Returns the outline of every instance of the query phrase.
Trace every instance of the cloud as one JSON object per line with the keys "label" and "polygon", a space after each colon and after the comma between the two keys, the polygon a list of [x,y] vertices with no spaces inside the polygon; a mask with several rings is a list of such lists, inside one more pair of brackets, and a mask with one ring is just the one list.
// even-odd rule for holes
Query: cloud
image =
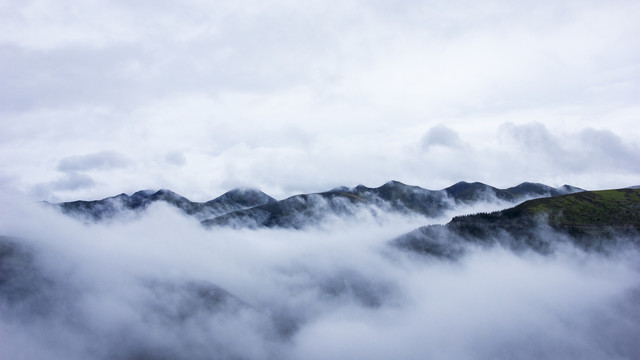
{"label": "cloud", "polygon": [[95,153],[83,155],[78,155],[67,157],[59,161],[57,168],[59,171],[66,172],[85,171],[92,170],[106,170],[122,168],[128,166],[130,162],[126,157],[118,153],[109,151],[104,151]]}
{"label": "cloud", "polygon": [[29,193],[40,200],[59,201],[59,194],[62,193],[70,194],[95,188],[99,185],[89,173],[96,171],[102,173],[125,168],[131,164],[131,160],[119,153],[110,151],[104,151],[83,155],[68,156],[58,161],[56,169],[65,175],[53,181],[41,182],[36,183],[29,188]]}
{"label": "cloud", "polygon": [[538,163],[543,172],[547,168],[565,172],[586,173],[597,172],[606,169],[610,171],[627,172],[636,174],[640,173],[640,150],[637,144],[627,142],[610,130],[599,130],[590,128],[554,135],[542,123],[529,123],[521,125],[506,123],[500,127],[499,135],[505,143],[515,145],[523,159],[534,166]]}
{"label": "cloud", "polygon": [[47,183],[41,183],[34,186],[31,190],[32,194],[41,199],[46,199],[50,198],[51,194],[60,191],[73,191],[83,189],[89,189],[94,187],[98,184],[90,176],[74,172],[69,172],[61,178]]}
{"label": "cloud", "polygon": [[541,152],[560,153],[561,151],[558,144],[559,139],[555,138],[548,130],[546,126],[537,122],[533,122],[520,125],[509,123],[501,124],[499,135],[506,137],[508,141],[514,141],[524,149],[529,149],[533,152]]}
{"label": "cloud", "polygon": [[595,162],[602,167],[609,166],[621,171],[625,171],[637,173],[640,172],[640,147],[636,144],[627,144],[621,137],[609,130],[599,130],[588,128],[581,131],[578,135],[578,146],[583,149],[586,160],[590,160]]}
{"label": "cloud", "polygon": [[456,148],[462,146],[462,141],[457,133],[453,130],[442,124],[439,124],[429,129],[425,134],[422,139],[422,145],[423,149],[427,150],[433,146],[439,146],[452,148]]}
{"label": "cloud", "polygon": [[165,155],[165,161],[173,165],[180,166],[182,166],[186,164],[186,159],[183,152],[177,151],[170,151],[172,152],[167,152]]}

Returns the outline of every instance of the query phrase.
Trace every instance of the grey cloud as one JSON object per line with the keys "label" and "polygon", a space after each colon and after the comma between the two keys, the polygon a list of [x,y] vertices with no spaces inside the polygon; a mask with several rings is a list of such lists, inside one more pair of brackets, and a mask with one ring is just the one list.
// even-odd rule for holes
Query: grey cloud
{"label": "grey cloud", "polygon": [[95,181],[90,177],[86,175],[74,173],[70,173],[62,179],[53,182],[49,184],[50,188],[53,190],[74,190],[83,188],[87,188],[95,186]]}
{"label": "grey cloud", "polygon": [[[137,12],[144,12],[146,17],[157,19],[157,23],[145,24],[133,23],[121,38],[111,38],[107,32],[95,34],[96,41],[110,39],[100,46],[93,46],[76,41],[64,42],[52,47],[33,48],[16,43],[0,43],[0,74],[4,81],[0,94],[11,101],[3,102],[0,110],[9,111],[54,106],[68,106],[89,103],[111,106],[135,105],[139,102],[183,92],[196,92],[214,94],[226,91],[259,92],[276,91],[309,83],[326,71],[331,72],[332,65],[322,65],[327,61],[325,48],[331,45],[331,40],[339,37],[333,28],[321,22],[315,15],[295,6],[290,10],[283,4],[257,12],[226,6],[178,6],[165,4],[151,7],[134,5],[123,7],[128,16],[138,17]],[[84,24],[75,18],[66,30],[72,33]],[[183,30],[184,36],[176,36],[175,28]],[[113,10],[114,6],[105,6],[105,14]],[[318,27],[310,27],[309,22],[315,23]],[[288,14],[277,9],[293,11]],[[40,24],[33,24],[35,32]],[[286,27],[296,31],[282,31]]]}
{"label": "grey cloud", "polygon": [[182,166],[186,164],[186,159],[183,153],[179,151],[172,151],[165,154],[165,161],[173,165],[180,166]]}
{"label": "grey cloud", "polygon": [[455,148],[459,147],[463,144],[457,132],[442,124],[439,124],[429,129],[425,134],[422,139],[422,145],[423,149],[427,150],[431,147],[436,145],[446,147]]}
{"label": "grey cloud", "polygon": [[515,141],[519,146],[532,150],[530,151],[561,152],[558,141],[548,130],[545,125],[537,122],[518,125],[511,123],[502,124],[499,130],[499,135],[508,139],[506,140]]}
{"label": "grey cloud", "polygon": [[640,173],[640,152],[636,144],[628,144],[619,136],[608,130],[598,130],[589,128],[560,134],[552,134],[542,123],[529,123],[521,125],[509,123],[501,125],[499,135],[504,142],[515,145],[519,152],[530,166],[536,167],[544,171],[551,169],[564,172],[584,173],[596,171],[609,170],[621,171],[633,173]]}
{"label": "grey cloud", "polygon": [[501,154],[505,163],[510,163],[517,160],[519,164],[511,164],[507,167],[513,169],[522,166],[543,173],[560,169],[564,171],[580,171],[581,164],[564,148],[560,145],[560,140],[550,133],[544,124],[535,122],[518,125],[511,123],[506,123],[501,125],[498,131],[498,137],[505,148],[514,149],[509,153]]}
{"label": "grey cloud", "polygon": [[89,176],[84,174],[73,172],[68,172],[65,176],[57,180],[50,182],[38,184],[32,187],[30,192],[38,199],[49,198],[51,197],[52,193],[59,191],[70,191],[95,187],[97,183]]}
{"label": "grey cloud", "polygon": [[126,167],[131,161],[119,153],[108,151],[101,152],[84,155],[71,156],[63,159],[58,163],[57,169],[63,172],[69,172],[93,170],[108,170]]}
{"label": "grey cloud", "polygon": [[603,165],[625,171],[640,173],[640,148],[634,145],[626,144],[622,138],[609,130],[584,129],[578,135],[580,147],[584,152],[585,160],[591,160],[602,164]]}
{"label": "grey cloud", "polygon": [[123,46],[107,49],[97,49],[77,47],[65,47],[48,50],[35,50],[5,45],[0,47],[0,64],[3,64],[0,74],[5,80],[0,90],[4,98],[12,100],[1,103],[0,111],[23,111],[35,108],[57,106],[72,106],[85,103],[102,104],[122,104],[141,97],[142,89],[137,76],[127,76],[126,63],[135,62],[137,56],[132,47]]}

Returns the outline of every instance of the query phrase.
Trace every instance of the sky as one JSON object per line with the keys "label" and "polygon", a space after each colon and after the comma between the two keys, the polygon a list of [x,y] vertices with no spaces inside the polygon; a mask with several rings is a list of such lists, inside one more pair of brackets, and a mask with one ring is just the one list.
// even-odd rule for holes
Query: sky
{"label": "sky", "polygon": [[640,3],[636,1],[304,1],[131,1],[113,0],[17,1],[0,0],[0,189],[38,200],[59,201],[99,198],[142,189],[169,188],[195,201],[207,201],[235,187],[256,187],[278,198],[304,192],[324,191],[337,186],[379,186],[391,179],[438,190],[459,181],[478,181],[505,188],[527,180],[555,186],[569,184],[587,189],[618,188],[640,184],[640,43]]}

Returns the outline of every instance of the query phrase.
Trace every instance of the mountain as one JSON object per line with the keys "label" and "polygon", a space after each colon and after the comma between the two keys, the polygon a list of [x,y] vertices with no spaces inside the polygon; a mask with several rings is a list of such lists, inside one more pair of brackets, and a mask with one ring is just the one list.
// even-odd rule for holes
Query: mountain
{"label": "mountain", "polygon": [[559,188],[553,188],[543,184],[525,183],[506,189],[500,189],[477,182],[472,183],[462,182],[441,190],[430,190],[415,186],[407,185],[397,181],[390,181],[377,188],[371,188],[361,185],[352,188],[338,187],[328,191],[317,193],[296,195],[279,201],[258,190],[250,189],[238,189],[232,190],[212,200],[202,203],[194,202],[169,190],[163,189],[158,191],[142,190],[131,195],[123,194],[101,200],[68,202],[56,204],[65,214],[91,221],[102,221],[142,211],[157,202],[164,202],[201,221],[204,226],[261,227],[276,227],[300,229],[312,225],[318,224],[330,217],[354,217],[363,211],[376,216],[385,212],[392,212],[417,215],[428,217],[436,217],[460,204],[471,204],[481,201],[493,201],[497,199],[510,202],[517,202],[530,198],[582,191],[581,189],[565,185]]}
{"label": "mountain", "polygon": [[302,228],[306,226],[316,224],[331,216],[343,217],[354,216],[360,211],[365,210],[375,214],[386,211],[420,215],[427,217],[436,217],[460,204],[471,204],[481,201],[492,201],[499,200],[515,202],[529,198],[569,193],[584,190],[566,185],[559,188],[553,188],[542,184],[524,183],[510,189],[500,189],[478,182],[472,183],[460,182],[450,187],[440,190],[430,190],[415,186],[407,185],[397,181],[390,181],[377,188],[371,188],[361,185],[352,188],[340,187],[322,193],[296,195],[283,200],[229,213],[202,221],[204,226],[262,227]]}
{"label": "mountain", "polygon": [[258,190],[252,189],[234,189],[212,200],[203,203],[193,202],[182,196],[169,190],[162,189],[157,191],[147,190],[138,191],[130,196],[124,193],[116,196],[94,201],[77,201],[55,204],[66,214],[92,221],[100,221],[120,216],[125,214],[144,210],[154,203],[163,202],[176,207],[186,214],[193,216],[200,220],[234,211],[252,207],[276,201],[275,199]]}
{"label": "mountain", "polygon": [[640,189],[627,189],[588,191],[530,200],[511,208],[490,213],[483,213],[455,217],[447,225],[434,225],[422,227],[393,240],[394,245],[420,253],[445,258],[457,258],[466,252],[470,245],[490,246],[497,244],[513,250],[532,250],[540,252],[550,252],[557,243],[566,240],[584,249],[595,250],[606,250],[610,247],[618,245],[616,241],[627,239],[637,243],[640,232]]}
{"label": "mountain", "polygon": [[569,185],[565,185],[555,188],[539,183],[524,182],[516,186],[503,190],[514,195],[519,196],[527,196],[536,195],[540,197],[549,197],[569,194],[583,191],[585,190]]}
{"label": "mountain", "polygon": [[427,216],[436,216],[449,207],[448,200],[445,194],[441,192],[428,190],[415,186],[409,186],[396,181],[391,181],[377,188],[371,188],[361,185],[351,189],[343,187],[320,193],[296,195],[283,200],[225,214],[202,222],[204,226],[223,225],[230,225],[236,227],[278,227],[299,229],[309,225],[316,224],[331,216],[355,216],[357,212],[366,209],[374,213],[382,211],[391,211],[407,213],[414,213]]}
{"label": "mountain", "polygon": [[506,201],[518,201],[524,198],[556,196],[578,192],[585,190],[568,185],[564,185],[558,188],[554,188],[543,184],[537,183],[525,182],[513,187],[505,189],[500,189],[478,182],[471,183],[463,182],[459,182],[443,190],[458,202],[465,203],[495,198]]}

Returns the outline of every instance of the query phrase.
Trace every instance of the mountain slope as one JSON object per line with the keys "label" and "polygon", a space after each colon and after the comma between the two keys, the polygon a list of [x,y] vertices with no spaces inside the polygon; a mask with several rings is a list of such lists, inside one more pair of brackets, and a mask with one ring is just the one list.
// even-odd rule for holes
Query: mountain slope
{"label": "mountain slope", "polygon": [[606,250],[609,246],[616,246],[615,239],[625,238],[637,243],[640,232],[640,189],[618,189],[616,190],[590,191],[552,197],[529,200],[515,207],[491,213],[484,213],[455,217],[446,225],[425,226],[395,239],[393,243],[398,246],[418,252],[439,257],[456,258],[465,252],[469,244],[482,245],[500,244],[505,247],[518,250],[529,249],[541,252],[552,251],[556,241],[560,239],[568,240],[584,249]]}

